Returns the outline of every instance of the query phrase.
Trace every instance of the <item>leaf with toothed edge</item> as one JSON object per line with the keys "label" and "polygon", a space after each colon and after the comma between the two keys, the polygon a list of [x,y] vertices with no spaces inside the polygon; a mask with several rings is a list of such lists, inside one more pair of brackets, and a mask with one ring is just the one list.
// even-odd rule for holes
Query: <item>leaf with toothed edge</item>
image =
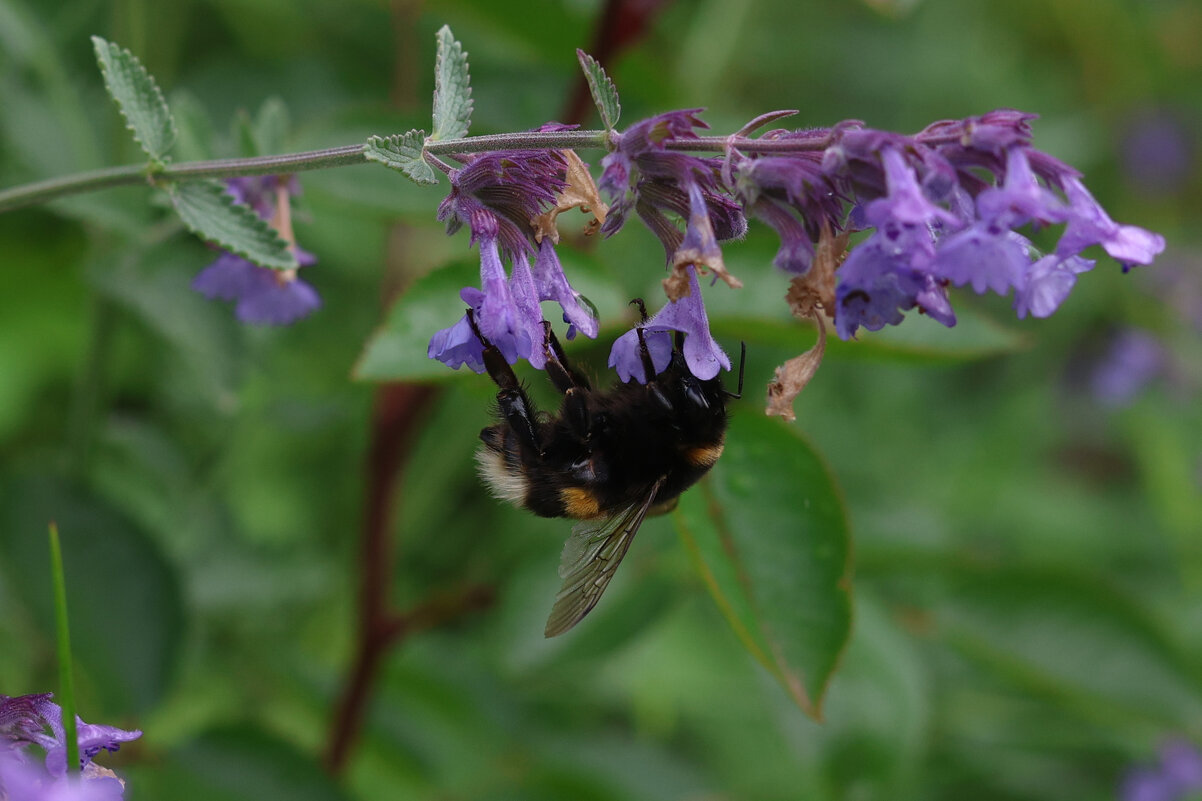
{"label": "leaf with toothed edge", "polygon": [[159,162],[168,161],[167,154],[176,139],[176,126],[160,89],[150,74],[130,51],[94,35],[92,41],[96,55],[108,92],[117,104],[137,142],[152,159]]}
{"label": "leaf with toothed edge", "polygon": [[620,116],[621,108],[616,87],[603,68],[594,58],[580,49],[576,49],[578,59],[584,73],[592,96],[606,130],[613,130],[616,126]]}
{"label": "leaf with toothed edge", "polygon": [[275,269],[294,269],[298,266],[293,252],[273,228],[252,210],[235,202],[219,181],[206,180],[177,183],[169,186],[168,191],[175,208],[187,228],[207,242],[216,245],[260,266]]}
{"label": "leaf with toothed edge", "polygon": [[424,131],[415,129],[402,134],[384,137],[376,136],[369,137],[364,150],[365,157],[369,160],[378,162],[403,173],[418,185],[434,185],[438,183],[436,174],[431,166],[423,157]]}
{"label": "leaf with toothed edge", "polygon": [[470,80],[467,57],[461,45],[454,37],[449,27],[445,25],[437,33],[437,49],[431,142],[465,137],[468,133],[473,103],[471,96]]}

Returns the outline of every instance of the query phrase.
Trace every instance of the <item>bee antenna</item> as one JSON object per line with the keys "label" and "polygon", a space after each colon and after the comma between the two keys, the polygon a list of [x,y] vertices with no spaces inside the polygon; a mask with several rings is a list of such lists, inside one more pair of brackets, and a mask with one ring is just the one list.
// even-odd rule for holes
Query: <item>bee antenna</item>
{"label": "bee antenna", "polygon": [[744,385],[744,377],[746,350],[746,343],[741,341],[741,350],[739,364],[739,375],[738,379],[737,392],[733,393],[724,390],[724,394],[729,398],[734,399],[741,399]]}

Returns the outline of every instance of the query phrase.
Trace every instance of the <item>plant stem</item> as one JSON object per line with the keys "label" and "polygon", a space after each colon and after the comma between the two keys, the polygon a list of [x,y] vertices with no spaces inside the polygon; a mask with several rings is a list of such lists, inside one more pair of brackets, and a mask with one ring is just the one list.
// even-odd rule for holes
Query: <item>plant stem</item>
{"label": "plant stem", "polygon": [[59,689],[58,698],[62,713],[62,720],[66,750],[66,769],[69,775],[79,772],[80,762],[73,680],[72,660],[69,631],[65,582],[59,534],[56,523],[50,522],[49,527],[49,540],[56,624],[59,676]]}
{"label": "plant stem", "polygon": [[[154,185],[176,181],[256,175],[281,174],[366,163],[365,145],[356,144],[318,150],[250,158],[211,160],[162,165],[140,164],[106,168],[53,178],[0,191],[0,212],[42,203],[69,195],[106,188],[143,183]],[[612,149],[616,135],[609,131],[570,130],[566,131],[524,132],[467,137],[426,143],[424,151],[431,155],[448,155],[519,149]],[[702,152],[722,152],[730,145],[746,152],[800,152],[821,150],[830,145],[829,135],[817,131],[813,138],[773,140],[716,136],[674,140],[665,143],[666,149]]]}

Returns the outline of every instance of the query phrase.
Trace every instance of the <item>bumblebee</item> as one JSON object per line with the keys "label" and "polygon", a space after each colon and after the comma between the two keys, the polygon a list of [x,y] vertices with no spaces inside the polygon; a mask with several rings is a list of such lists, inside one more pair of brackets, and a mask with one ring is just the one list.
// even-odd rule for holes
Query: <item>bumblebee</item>
{"label": "bumblebee", "polygon": [[646,375],[653,376],[645,385],[632,380],[600,392],[570,362],[545,321],[546,374],[564,399],[556,417],[538,412],[499,350],[483,336],[469,310],[469,323],[484,347],[484,367],[498,387],[497,412],[501,421],[480,431],[483,445],[476,455],[482,477],[497,497],[544,517],[565,517],[579,520],[563,550],[559,572],[563,581],[544,631],[549,638],[570,630],[596,606],[646,516],[671,511],[681,494],[713,466],[722,453],[728,421],[726,399],[741,397],[743,365],[741,357],[738,394],[725,391],[719,378],[700,380],[690,372],[682,353],[683,335],[677,332],[669,366],[656,375],[642,328],[638,329],[639,348]]}

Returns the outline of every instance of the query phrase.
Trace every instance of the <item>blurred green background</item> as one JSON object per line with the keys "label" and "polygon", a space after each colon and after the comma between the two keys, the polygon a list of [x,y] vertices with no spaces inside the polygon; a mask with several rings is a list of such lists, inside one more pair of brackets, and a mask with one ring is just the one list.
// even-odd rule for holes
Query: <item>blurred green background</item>
{"label": "blurred green background", "polygon": [[[351,374],[396,292],[439,266],[473,261],[463,235],[448,240],[433,215],[442,195],[373,165],[303,174],[298,241],[321,260],[305,273],[326,305],[290,329],[247,328],[187,286],[215,254],[184,233],[145,187],[110,190],[0,216],[0,693],[45,692],[55,681],[43,528],[52,515],[64,531],[83,719],[145,729],[145,737],[108,760],[130,780],[127,798],[736,799],[1113,799],[1125,770],[1174,734],[1202,743],[1202,275],[1198,133],[1202,110],[1202,9],[1195,0],[810,0],[684,0],[656,5],[645,29],[605,63],[623,98],[623,125],[667,109],[700,106],[718,134],[772,108],[800,108],[799,127],[853,118],[898,131],[1007,106],[1039,113],[1035,145],[1076,166],[1115,219],[1163,232],[1170,245],[1157,264],[1125,275],[1104,257],[1052,319],[1015,321],[1007,300],[955,294],[963,325],[947,331],[920,319],[832,352],[799,402],[797,427],[823,456],[841,489],[854,540],[855,628],[818,724],[805,717],[729,632],[666,517],[649,521],[600,608],[570,636],[542,639],[566,525],[499,506],[480,489],[471,457],[494,390],[485,378],[436,370],[432,398],[410,442],[375,442],[378,452],[402,447],[392,599],[402,609],[470,587],[491,587],[493,603],[408,637],[385,657],[345,773],[331,779],[319,767],[355,648],[360,544],[381,389]],[[237,155],[237,124],[276,97],[290,110],[289,151],[340,145],[427,125],[436,29],[448,23],[471,56],[475,134],[523,129],[563,116],[579,79],[574,49],[593,45],[604,2],[178,0],[174,3],[0,0],[0,187],[139,158],[101,84],[88,37],[95,33],[131,48],[158,79],[182,127],[177,159]],[[772,236],[757,228],[725,252],[748,295],[711,292],[711,321],[730,351],[748,341],[747,388],[730,433],[752,429],[772,367],[809,346],[813,333],[784,325]],[[569,273],[593,276],[604,322],[619,328],[625,298],[656,291],[663,250],[633,224],[609,241],[561,247]],[[1133,329],[1156,344],[1156,369],[1113,390],[1114,346]],[[571,352],[601,374],[607,345],[574,343]]]}

